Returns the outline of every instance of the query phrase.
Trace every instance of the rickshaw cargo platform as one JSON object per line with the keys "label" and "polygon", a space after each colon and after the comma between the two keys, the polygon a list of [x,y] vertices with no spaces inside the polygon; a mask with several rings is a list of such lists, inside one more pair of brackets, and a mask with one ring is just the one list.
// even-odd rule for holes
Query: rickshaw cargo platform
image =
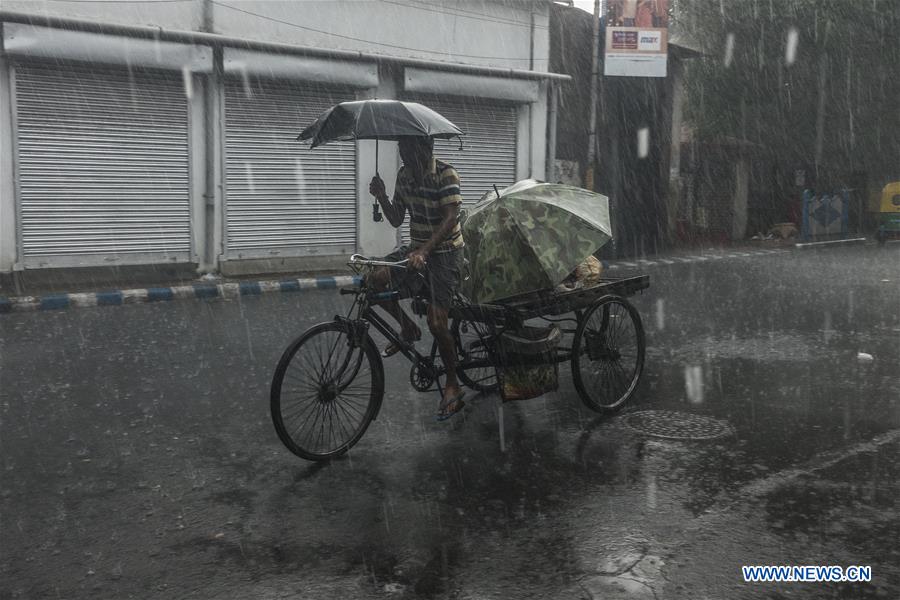
{"label": "rickshaw cargo platform", "polygon": [[542,289],[495,301],[488,304],[476,304],[458,307],[451,310],[451,315],[471,320],[491,319],[495,322],[503,322],[507,327],[514,328],[521,326],[524,321],[547,316],[557,316],[586,309],[603,296],[610,295],[629,297],[649,288],[650,284],[649,274],[623,278],[602,278],[599,283],[592,286],[571,290]]}

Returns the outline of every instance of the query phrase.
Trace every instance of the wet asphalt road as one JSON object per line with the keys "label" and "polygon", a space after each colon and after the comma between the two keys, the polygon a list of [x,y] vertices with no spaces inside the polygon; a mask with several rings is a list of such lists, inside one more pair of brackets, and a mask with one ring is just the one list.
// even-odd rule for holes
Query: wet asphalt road
{"label": "wet asphalt road", "polygon": [[[582,406],[564,368],[559,392],[504,407],[506,451],[501,453],[496,397],[477,397],[467,419],[435,423],[436,395],[411,392],[404,358],[391,358],[386,365],[386,395],[382,413],[350,455],[329,465],[308,464],[287,452],[276,438],[268,413],[268,385],[275,364],[286,343],[310,325],[330,318],[346,299],[329,290],[209,302],[197,301],[1,316],[0,321],[0,599],[13,598],[797,598],[899,598],[900,586],[900,244],[885,248],[853,247],[647,266],[652,288],[634,300],[644,318],[648,347],[645,375],[633,405],[618,417],[600,417]],[[711,441],[676,441],[644,436],[625,425],[632,411],[649,409],[705,415],[730,422],[735,435]],[[873,565],[871,584],[744,584],[739,569],[742,564]],[[873,362],[859,362],[859,351],[873,355]]]}

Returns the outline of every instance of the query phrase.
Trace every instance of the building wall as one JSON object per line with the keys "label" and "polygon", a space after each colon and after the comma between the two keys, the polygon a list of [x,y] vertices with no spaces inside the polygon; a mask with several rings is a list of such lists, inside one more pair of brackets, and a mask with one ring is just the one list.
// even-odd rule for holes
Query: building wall
{"label": "building wall", "polygon": [[[640,256],[656,252],[666,244],[674,233],[674,195],[670,193],[670,161],[677,158],[677,150],[673,150],[673,130],[680,128],[681,100],[679,94],[683,55],[674,44],[669,44],[667,74],[666,78],[601,76],[598,83],[595,190],[610,197],[611,217],[615,240],[602,250],[609,256],[624,255]],[[562,87],[557,130],[556,159],[577,164],[581,174],[586,173],[590,127],[593,17],[582,10],[555,4],[551,10],[551,71],[572,75],[573,81]],[[646,154],[639,154],[638,138],[646,135]],[[601,25],[600,40],[605,39],[605,30]],[[603,54],[598,69],[603,72]]]}
{"label": "building wall", "polygon": [[[312,47],[359,51],[443,62],[546,72],[549,64],[549,3],[499,0],[463,1],[432,4],[417,0],[402,3],[361,1],[241,2],[205,3],[201,0],[159,3],[131,2],[44,2],[28,0],[5,0],[2,8],[6,11],[76,18],[103,23],[157,26],[165,30],[201,30],[205,11],[211,11],[214,32],[231,37]],[[221,155],[221,91],[208,73],[196,72],[190,76],[193,96],[189,100],[191,135],[191,179],[192,235],[195,260],[200,270],[222,268],[224,218]],[[17,263],[10,98],[10,79],[4,55],[0,55],[0,194],[0,272],[11,272]],[[540,82],[536,101],[519,100],[516,177],[545,177],[547,110],[547,84]],[[387,253],[396,243],[395,231],[385,222],[372,221],[372,199],[367,190],[375,169],[374,142],[357,142],[358,251],[367,254]],[[398,98],[404,95],[404,68],[389,62],[380,63],[377,87],[357,89],[356,98]],[[341,264],[341,260],[249,261],[230,270],[240,272],[332,267]],[[395,144],[381,142],[378,170],[391,192],[399,162]],[[215,139],[212,145],[214,170],[207,175],[205,155],[210,149],[203,139],[211,133]],[[493,92],[492,76],[486,74],[482,88],[487,96]],[[453,96],[460,93],[451,81],[439,94]],[[481,100],[469,93],[458,98],[477,105]],[[208,87],[213,99],[206,98]]]}
{"label": "building wall", "polygon": [[291,0],[233,0],[213,4],[216,33],[269,41],[303,44],[316,47],[378,53],[430,60],[529,70],[531,39],[531,17],[534,10],[535,54],[534,70],[546,72],[548,65],[548,28],[549,12],[546,3],[517,2],[491,0],[432,2],[417,0],[398,2],[373,2],[366,0],[309,0],[298,2]]}
{"label": "building wall", "polygon": [[[485,66],[546,71],[548,67],[549,37],[549,3],[514,0],[454,0],[437,3],[421,0],[378,2],[367,0],[225,0],[204,7],[205,0],[157,3],[124,0],[120,2],[58,2],[43,0],[4,0],[2,10],[93,20],[119,24],[157,26],[166,29],[201,30],[204,10],[211,9],[214,33],[269,42],[279,42],[322,48],[380,53],[388,55]],[[534,19],[534,65],[530,67],[532,14]]]}
{"label": "building wall", "polygon": [[41,16],[66,17],[124,25],[144,25],[181,30],[201,30],[203,5],[202,0],[185,0],[181,2],[146,2],[127,0],[116,2],[60,2],[44,0],[3,0],[2,9],[6,11],[26,13]]}

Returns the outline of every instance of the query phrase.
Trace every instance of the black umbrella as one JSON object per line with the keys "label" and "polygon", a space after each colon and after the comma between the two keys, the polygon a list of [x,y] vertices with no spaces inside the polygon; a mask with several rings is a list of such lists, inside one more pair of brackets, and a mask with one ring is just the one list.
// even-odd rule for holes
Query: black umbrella
{"label": "black umbrella", "polygon": [[[460,137],[463,133],[457,126],[435,111],[419,103],[394,100],[372,100],[351,101],[340,103],[323,112],[314,123],[304,129],[298,136],[298,140],[312,140],[310,149],[334,140],[344,141],[358,139],[374,139],[376,143],[376,175],[378,175],[378,140],[397,140],[403,137],[424,137],[445,138]],[[381,220],[377,202],[373,206],[373,218],[377,221]]]}
{"label": "black umbrella", "polygon": [[414,136],[427,136],[439,138],[449,138],[462,136],[462,131],[451,122],[435,111],[418,103],[393,100],[375,100],[367,100],[343,102],[332,107],[321,114],[314,123],[303,130],[298,137],[298,141],[312,139],[311,148],[335,140],[371,139],[396,140],[401,137]]}

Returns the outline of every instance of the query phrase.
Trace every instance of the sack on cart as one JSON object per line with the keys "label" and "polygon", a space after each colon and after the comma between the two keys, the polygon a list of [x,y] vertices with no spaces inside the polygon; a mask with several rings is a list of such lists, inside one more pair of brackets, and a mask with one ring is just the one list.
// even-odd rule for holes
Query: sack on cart
{"label": "sack on cart", "polygon": [[500,338],[501,347],[500,351],[501,363],[498,369],[501,397],[504,402],[533,398],[558,389],[558,365],[556,361],[556,352],[561,336],[559,327],[525,327],[514,332],[504,332]]}

